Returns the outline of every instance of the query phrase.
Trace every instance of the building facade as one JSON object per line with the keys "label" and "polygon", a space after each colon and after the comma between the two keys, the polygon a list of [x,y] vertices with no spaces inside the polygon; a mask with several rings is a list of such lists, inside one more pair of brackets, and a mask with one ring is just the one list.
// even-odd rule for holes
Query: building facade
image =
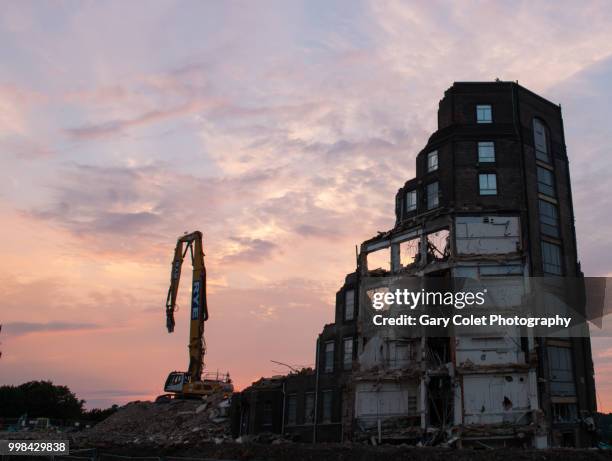
{"label": "building facade", "polygon": [[467,332],[441,337],[409,337],[381,328],[373,329],[362,305],[368,294],[365,280],[397,274],[418,277],[424,288],[431,285],[452,287],[455,279],[494,280],[499,276],[519,280],[531,277],[583,277],[577,255],[569,168],[560,107],[513,82],[457,82],[445,92],[438,109],[438,127],[416,158],[416,175],[399,189],[395,199],[395,227],[362,243],[355,273],[349,275],[337,295],[335,323],[326,326],[318,339],[316,368],[307,376],[288,375],[285,379],[282,433],[303,441],[341,440],[425,444],[546,447],[553,446],[591,446],[594,442],[593,416],[597,408],[589,337],[536,338],[519,329],[482,336]]}

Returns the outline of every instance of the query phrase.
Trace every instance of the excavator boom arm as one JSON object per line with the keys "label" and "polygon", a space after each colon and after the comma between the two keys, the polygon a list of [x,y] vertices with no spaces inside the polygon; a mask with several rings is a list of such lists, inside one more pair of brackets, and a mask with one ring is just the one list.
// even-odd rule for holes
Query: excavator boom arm
{"label": "excavator boom arm", "polygon": [[175,324],[174,316],[183,260],[188,252],[190,253],[193,269],[190,317],[189,364],[188,372],[191,382],[200,381],[203,367],[203,358],[205,353],[204,330],[204,323],[208,318],[206,291],[206,274],[202,242],[202,233],[197,231],[178,238],[172,263],[170,283],[166,304],[166,325],[169,333],[173,332]]}

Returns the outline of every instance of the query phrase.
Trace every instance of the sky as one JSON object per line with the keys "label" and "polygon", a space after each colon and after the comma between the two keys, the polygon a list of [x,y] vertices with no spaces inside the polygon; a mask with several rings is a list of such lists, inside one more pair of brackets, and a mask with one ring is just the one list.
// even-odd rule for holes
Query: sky
{"label": "sky", "polygon": [[[179,310],[174,334],[166,333],[164,307],[174,243],[185,231],[203,231],[208,277],[210,319],[206,324],[207,370],[229,371],[239,389],[259,378],[288,371],[273,360],[296,366],[313,366],[316,335],[332,320],[335,294],[355,265],[355,245],[394,225],[394,192],[414,175],[414,158],[436,127],[437,104],[453,81],[513,80],[562,106],[572,178],[579,253],[585,275],[612,275],[612,215],[609,210],[612,106],[607,103],[612,84],[612,2],[511,2],[281,1],[277,2],[133,1],[4,1],[0,10],[0,252],[0,309],[1,335],[0,384],[15,384],[39,378],[70,386],[92,408],[160,395],[167,372],[187,368],[187,314]],[[599,410],[612,410],[612,340],[593,339]],[[178,306],[188,306],[188,283],[183,283]]]}

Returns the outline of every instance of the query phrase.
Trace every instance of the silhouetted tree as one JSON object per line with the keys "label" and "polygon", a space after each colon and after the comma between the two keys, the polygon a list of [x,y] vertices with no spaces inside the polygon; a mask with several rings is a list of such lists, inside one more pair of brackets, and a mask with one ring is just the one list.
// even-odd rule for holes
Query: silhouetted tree
{"label": "silhouetted tree", "polygon": [[47,417],[57,419],[79,419],[83,413],[84,400],[79,400],[76,396],[67,386],[55,385],[50,381],[32,381],[16,386],[0,386],[0,417],[18,417],[26,412],[29,417]]}

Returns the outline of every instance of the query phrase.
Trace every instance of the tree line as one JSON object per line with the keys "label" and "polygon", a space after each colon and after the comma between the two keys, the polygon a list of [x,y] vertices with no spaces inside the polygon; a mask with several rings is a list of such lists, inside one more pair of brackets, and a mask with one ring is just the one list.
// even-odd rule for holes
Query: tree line
{"label": "tree line", "polygon": [[31,381],[16,386],[10,385],[0,386],[0,417],[7,418],[17,418],[25,414],[30,418],[44,417],[63,420],[77,420],[100,421],[116,411],[117,404],[107,409],[96,409],[88,410],[84,409],[85,400],[79,399],[67,386],[55,385],[50,381]]}

